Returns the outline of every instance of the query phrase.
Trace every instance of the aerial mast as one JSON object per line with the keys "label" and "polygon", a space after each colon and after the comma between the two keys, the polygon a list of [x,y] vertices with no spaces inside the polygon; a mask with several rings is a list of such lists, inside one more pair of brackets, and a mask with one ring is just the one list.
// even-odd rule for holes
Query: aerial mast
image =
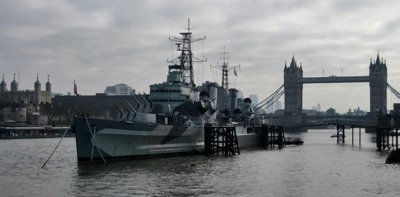
{"label": "aerial mast", "polygon": [[191,49],[192,43],[205,39],[205,35],[201,38],[193,39],[192,36],[192,32],[190,32],[190,19],[188,19],[188,21],[187,32],[182,32],[180,33],[181,37],[169,37],[169,40],[175,42],[177,49],[180,53],[179,57],[178,57],[173,60],[167,61],[170,63],[178,62],[170,66],[170,68],[178,68],[181,72],[183,83],[191,87],[195,87],[193,69],[193,62],[205,62],[208,60],[195,57],[194,57]]}
{"label": "aerial mast", "polygon": [[237,76],[236,69],[236,68],[240,68],[240,64],[236,66],[229,67],[229,52],[226,52],[225,47],[224,45],[224,49],[223,52],[220,53],[220,59],[222,59],[224,64],[215,66],[213,67],[219,69],[222,71],[222,87],[227,90],[229,89],[229,85],[228,81],[229,71],[233,69],[234,71],[235,76]]}

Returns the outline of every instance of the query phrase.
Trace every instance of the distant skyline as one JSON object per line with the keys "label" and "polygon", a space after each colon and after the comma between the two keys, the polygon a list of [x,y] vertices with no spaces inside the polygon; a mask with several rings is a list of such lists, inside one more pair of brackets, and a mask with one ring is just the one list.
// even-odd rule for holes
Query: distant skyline
{"label": "distant skyline", "polygon": [[[20,72],[20,89],[32,89],[38,72],[43,89],[49,73],[54,92],[66,93],[73,92],[73,81],[75,80],[80,94],[93,94],[104,91],[107,86],[119,83],[125,83],[140,92],[149,92],[149,84],[165,82],[168,64],[166,60],[172,58],[172,43],[168,40],[168,36],[177,36],[186,28],[187,18],[191,18],[191,27],[194,37],[206,36],[206,40],[192,45],[195,56],[206,57],[208,61],[194,66],[196,84],[200,85],[203,81],[214,81],[221,83],[220,71],[210,69],[210,65],[222,64],[219,54],[225,46],[230,53],[230,65],[241,65],[236,78],[232,72],[229,78],[231,87],[241,89],[245,96],[256,93],[260,101],[277,89],[283,82],[283,70],[286,60],[288,64],[293,54],[298,63],[302,63],[305,77],[328,75],[347,76],[368,75],[368,70],[370,58],[375,59],[378,52],[386,60],[388,68],[388,83],[400,90],[400,37],[400,21],[398,13],[400,2],[395,0],[359,0],[355,1],[339,0],[317,1],[306,0],[288,1],[174,1],[107,1],[99,0],[93,1],[57,0],[55,1],[1,1],[0,6],[0,72],[4,73],[8,88],[14,73]],[[369,111],[369,83],[361,84],[326,84],[304,85],[303,96],[303,107],[309,109],[317,103],[321,103],[321,111],[333,107],[340,113],[359,107]],[[392,102],[400,102],[388,91],[388,109],[392,109]]]}

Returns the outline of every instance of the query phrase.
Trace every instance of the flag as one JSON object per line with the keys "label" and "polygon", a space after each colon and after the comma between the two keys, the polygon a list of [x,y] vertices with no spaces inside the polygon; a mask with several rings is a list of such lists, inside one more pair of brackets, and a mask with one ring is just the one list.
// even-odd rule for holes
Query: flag
{"label": "flag", "polygon": [[78,95],[77,88],[77,86],[74,79],[74,94],[77,95]]}
{"label": "flag", "polygon": [[237,73],[235,68],[234,71],[234,75],[237,76]]}

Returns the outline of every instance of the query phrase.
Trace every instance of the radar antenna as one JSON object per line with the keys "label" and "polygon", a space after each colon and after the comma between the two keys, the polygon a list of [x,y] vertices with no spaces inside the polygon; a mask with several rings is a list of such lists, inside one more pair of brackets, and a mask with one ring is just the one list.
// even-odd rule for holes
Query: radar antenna
{"label": "radar antenna", "polygon": [[236,68],[239,68],[240,70],[240,64],[235,66],[229,66],[229,52],[226,52],[225,47],[224,45],[224,49],[223,52],[220,53],[220,59],[224,60],[222,65],[212,66],[210,66],[210,68],[213,67],[218,69],[222,71],[222,87],[227,90],[229,89],[229,85],[228,81],[229,71],[234,70],[234,73],[236,77],[237,75]]}
{"label": "radar antenna", "polygon": [[192,49],[191,51],[192,45],[192,43],[202,40],[203,40],[207,37],[203,36],[202,38],[195,38],[197,39],[192,38],[192,32],[190,32],[190,19],[189,17],[188,22],[187,32],[182,32],[180,33],[181,37],[174,37],[176,36],[169,37],[169,40],[176,43],[177,51],[180,53],[178,57],[172,60],[167,60],[168,63],[173,63],[175,64],[169,66],[169,69],[175,69],[181,72],[182,80],[183,78],[183,83],[191,87],[195,87],[193,69],[193,62],[205,62],[208,60],[205,58],[201,59],[193,56]]}

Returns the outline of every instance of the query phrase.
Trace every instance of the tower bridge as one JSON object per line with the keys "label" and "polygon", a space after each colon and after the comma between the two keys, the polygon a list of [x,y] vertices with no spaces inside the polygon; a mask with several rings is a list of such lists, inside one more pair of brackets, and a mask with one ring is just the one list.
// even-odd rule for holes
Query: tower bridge
{"label": "tower bridge", "polygon": [[[332,83],[369,83],[370,91],[370,110],[366,117],[361,118],[366,121],[376,121],[379,114],[387,114],[387,88],[396,96],[400,99],[400,92],[396,91],[391,85],[387,83],[387,70],[386,61],[382,58],[380,58],[378,54],[375,60],[370,59],[369,72],[369,76],[340,76],[318,77],[303,77],[303,70],[302,65],[298,66],[294,57],[293,56],[289,66],[285,63],[284,72],[284,84],[265,99],[253,106],[256,112],[260,112],[270,106],[282,96],[284,95],[285,102],[284,105],[284,113],[280,116],[278,120],[274,120],[274,124],[286,125],[292,127],[300,126],[300,127],[313,121],[317,121],[321,118],[303,116],[303,84]],[[359,117],[347,117],[358,121]]]}
{"label": "tower bridge", "polygon": [[[337,129],[337,142],[345,143],[345,127],[351,127],[351,135],[352,145],[354,145],[354,128],[359,128],[359,143],[361,146],[361,128],[371,131],[376,131],[376,142],[378,150],[394,148],[398,149],[399,144],[398,139],[400,127],[400,116],[387,115],[387,88],[398,98],[400,98],[400,93],[387,83],[387,69],[386,62],[380,58],[378,53],[376,60],[370,60],[369,71],[369,76],[350,76],[308,77],[303,77],[303,70],[302,65],[298,66],[296,61],[293,56],[289,66],[285,62],[284,73],[284,84],[265,99],[253,106],[256,112],[260,112],[270,106],[282,96],[284,95],[285,102],[284,106],[284,114],[277,118],[267,114],[270,124],[281,125],[285,127],[294,127],[301,130],[308,128],[317,126],[336,125]],[[370,91],[370,112],[365,116],[303,116],[303,84],[314,84],[316,83],[369,83]],[[397,141],[394,143],[394,138]]]}
{"label": "tower bridge", "polygon": [[376,120],[378,114],[387,114],[387,69],[386,62],[378,56],[375,61],[370,60],[369,72],[369,76],[345,76],[339,77],[335,76],[323,77],[303,77],[303,70],[302,65],[298,66],[294,57],[293,56],[289,66],[287,66],[285,62],[284,75],[284,93],[285,97],[284,119],[283,124],[295,126],[303,123],[303,84],[328,83],[361,83],[359,82],[369,83],[370,89],[370,112],[368,116],[368,120]]}

